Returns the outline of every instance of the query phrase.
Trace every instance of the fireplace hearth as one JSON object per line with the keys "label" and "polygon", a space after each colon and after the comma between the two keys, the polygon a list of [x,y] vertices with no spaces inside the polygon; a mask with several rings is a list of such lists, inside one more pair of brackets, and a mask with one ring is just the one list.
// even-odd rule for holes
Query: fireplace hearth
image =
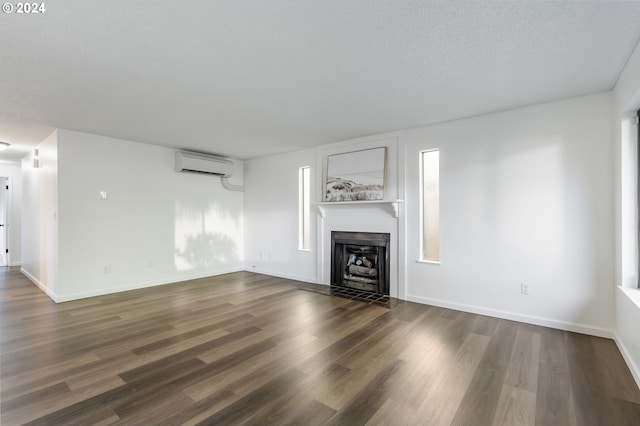
{"label": "fireplace hearth", "polygon": [[390,282],[389,278],[390,274],[389,260],[390,234],[385,233],[331,231],[331,286],[348,287],[373,292],[385,295],[389,295]]}

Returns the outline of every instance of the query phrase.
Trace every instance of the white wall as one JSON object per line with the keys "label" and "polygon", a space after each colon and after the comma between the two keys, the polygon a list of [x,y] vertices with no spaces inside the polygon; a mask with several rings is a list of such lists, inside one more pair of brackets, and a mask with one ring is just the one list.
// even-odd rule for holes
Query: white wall
{"label": "white wall", "polygon": [[40,162],[40,168],[33,168],[33,153],[22,159],[22,227],[21,232],[22,266],[21,271],[51,297],[55,299],[58,289],[57,259],[58,253],[58,225],[57,221],[58,201],[57,193],[58,189],[58,133],[56,130],[38,146]]}
{"label": "white wall", "polygon": [[[245,161],[245,255],[246,259],[245,266],[247,270],[309,282],[316,282],[316,210],[314,205],[317,193],[319,171],[316,162],[316,149],[309,149]],[[298,250],[298,179],[299,167],[311,167],[311,251]]]}
{"label": "white wall", "polygon": [[7,201],[7,224],[6,222],[8,237],[9,261],[9,266],[17,266],[21,265],[21,229],[22,215],[21,211],[22,201],[22,176],[20,164],[0,164],[0,177],[8,177],[7,185],[9,186]]}
{"label": "white wall", "polygon": [[[613,327],[613,254],[611,107],[611,93],[606,93],[430,126],[408,131],[405,150],[407,247],[407,291],[409,300],[595,334],[610,335]],[[440,171],[441,265],[418,263],[420,242],[419,169],[418,157],[421,150],[440,148]],[[521,282],[529,285],[531,295],[521,296]]]}
{"label": "white wall", "polygon": [[638,282],[637,267],[637,220],[636,177],[638,172],[636,159],[637,151],[637,136],[638,128],[631,118],[640,107],[640,43],[629,60],[618,81],[614,90],[614,140],[615,154],[614,158],[615,178],[615,216],[616,260],[615,264],[616,278],[615,283],[619,286],[616,295],[616,341],[638,384],[640,387],[640,334],[637,327],[640,322],[640,291],[636,287]]}
{"label": "white wall", "polygon": [[[174,172],[174,150],[128,141],[64,130],[57,130],[58,171],[56,188],[53,181],[44,182],[34,178],[45,173],[55,163],[43,158],[46,144],[41,145],[42,169],[29,169],[29,159],[23,165],[26,186],[25,221],[24,268],[31,276],[44,283],[56,302],[241,270],[243,265],[243,193],[224,190],[218,177]],[[59,244],[42,241],[42,223],[37,228],[37,216],[47,222],[57,209]],[[42,271],[43,260],[58,267],[57,280]],[[236,162],[237,177],[231,183],[242,184],[242,162]],[[106,201],[100,198],[101,191],[108,193]]]}

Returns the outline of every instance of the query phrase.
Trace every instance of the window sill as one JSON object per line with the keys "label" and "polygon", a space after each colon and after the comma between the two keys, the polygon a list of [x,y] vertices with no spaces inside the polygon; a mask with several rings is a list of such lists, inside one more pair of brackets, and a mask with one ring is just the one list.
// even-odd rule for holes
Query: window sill
{"label": "window sill", "polygon": [[302,249],[300,248],[296,250],[303,252],[309,252],[310,254],[311,250],[312,249]]}
{"label": "window sill", "polygon": [[619,286],[619,288],[639,309],[640,307],[640,289],[636,288],[632,288]]}
{"label": "window sill", "polygon": [[420,260],[416,260],[416,263],[426,264],[439,265],[442,263],[440,261],[436,261]]}

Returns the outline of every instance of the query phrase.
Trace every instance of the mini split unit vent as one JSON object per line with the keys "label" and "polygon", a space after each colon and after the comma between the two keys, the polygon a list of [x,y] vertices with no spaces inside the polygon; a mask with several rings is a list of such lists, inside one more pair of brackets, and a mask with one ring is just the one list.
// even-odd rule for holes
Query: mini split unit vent
{"label": "mini split unit vent", "polygon": [[176,172],[200,173],[213,175],[223,177],[230,177],[233,172],[233,162],[223,158],[202,154],[187,152],[175,152],[175,168]]}

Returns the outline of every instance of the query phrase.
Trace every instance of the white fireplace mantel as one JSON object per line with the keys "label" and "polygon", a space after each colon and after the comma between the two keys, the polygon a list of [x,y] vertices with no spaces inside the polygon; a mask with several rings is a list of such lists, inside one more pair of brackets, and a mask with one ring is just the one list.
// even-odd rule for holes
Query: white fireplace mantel
{"label": "white fireplace mantel", "polygon": [[326,202],[316,203],[316,207],[321,217],[325,218],[328,211],[335,209],[346,208],[380,208],[388,211],[394,218],[398,218],[399,214],[399,205],[405,201],[403,200],[398,199],[394,200],[378,200],[356,201],[330,202]]}

